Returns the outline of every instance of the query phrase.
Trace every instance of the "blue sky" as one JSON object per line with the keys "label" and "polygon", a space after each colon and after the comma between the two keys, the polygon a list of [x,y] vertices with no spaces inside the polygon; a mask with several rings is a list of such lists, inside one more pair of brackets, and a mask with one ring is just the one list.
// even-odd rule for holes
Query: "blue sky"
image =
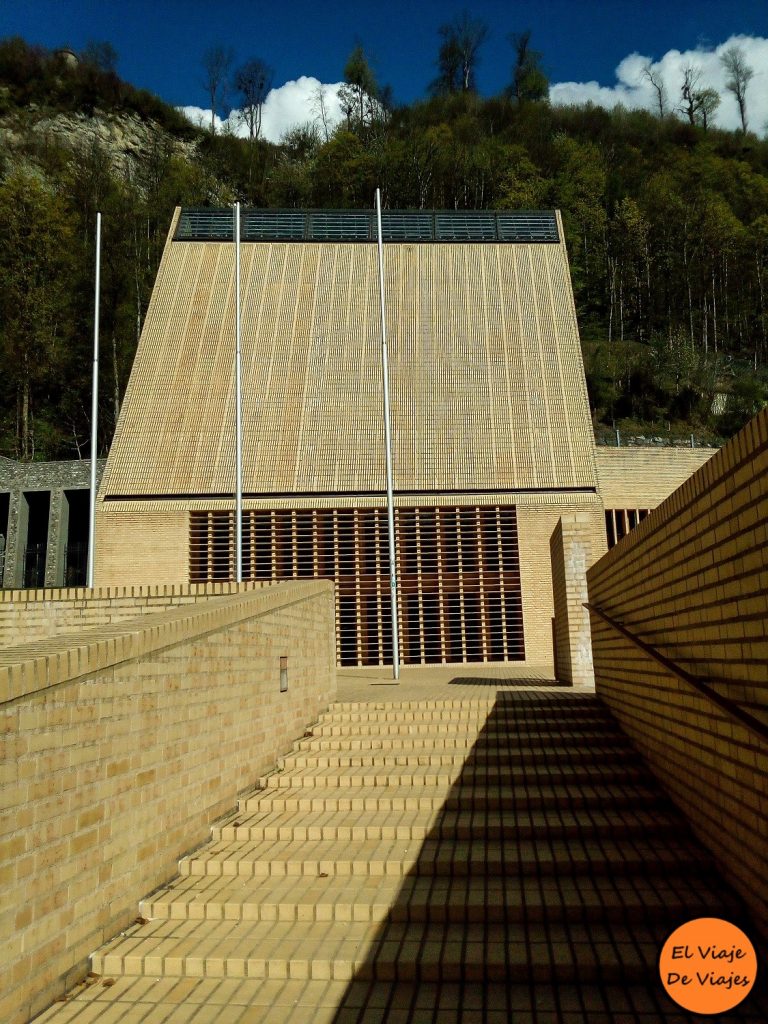
{"label": "blue sky", "polygon": [[[233,47],[238,62],[257,55],[275,68],[275,86],[309,75],[324,83],[338,83],[349,52],[358,40],[367,51],[381,82],[391,84],[397,101],[407,102],[424,95],[434,70],[439,25],[465,9],[489,25],[489,37],[483,48],[477,79],[482,94],[498,92],[508,83],[511,54],[507,33],[531,28],[533,46],[543,52],[545,67],[552,83],[594,83],[612,89],[616,84],[616,68],[633,52],[659,61],[671,51],[707,51],[735,36],[768,38],[768,0],[568,0],[484,0],[476,3],[392,0],[379,3],[295,0],[287,3],[246,0],[127,0],[123,2],[84,0],[0,0],[0,36],[17,34],[48,47],[67,45],[79,50],[90,39],[111,41],[119,53],[119,74],[136,85],[150,89],[175,105],[206,106],[200,56],[214,42]],[[752,89],[768,93],[762,67]]]}

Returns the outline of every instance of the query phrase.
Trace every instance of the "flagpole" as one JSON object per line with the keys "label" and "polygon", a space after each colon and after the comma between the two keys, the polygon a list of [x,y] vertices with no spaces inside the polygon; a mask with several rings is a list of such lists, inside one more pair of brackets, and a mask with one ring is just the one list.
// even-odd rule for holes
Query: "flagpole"
{"label": "flagpole", "polygon": [[235,382],[236,398],[236,581],[240,584],[243,580],[242,555],[242,411],[241,388],[241,311],[240,282],[240,204],[238,201],[235,205],[235,278],[236,346]]}
{"label": "flagpole", "polygon": [[95,270],[94,329],[92,395],[91,436],[90,503],[89,536],[87,570],[87,587],[94,588],[95,522],[97,475],[98,413],[99,328],[100,292],[101,212],[96,214]]}
{"label": "flagpole", "polygon": [[393,678],[399,680],[400,665],[399,646],[396,556],[394,522],[392,461],[388,367],[385,303],[380,189],[376,188],[376,199],[378,252],[382,344],[382,363],[386,460],[386,477],[388,524],[390,582],[392,628]]}

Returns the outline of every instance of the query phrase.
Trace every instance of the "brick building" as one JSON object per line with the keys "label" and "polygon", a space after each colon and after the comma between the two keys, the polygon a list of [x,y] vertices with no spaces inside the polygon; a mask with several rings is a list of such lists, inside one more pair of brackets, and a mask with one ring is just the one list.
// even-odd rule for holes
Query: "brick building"
{"label": "brick building", "polygon": [[[710,450],[595,451],[565,243],[559,213],[387,211],[383,216],[402,659],[405,663],[515,661],[536,666],[555,666],[556,618],[577,595],[587,566],[711,455]],[[242,216],[241,310],[243,363],[244,571],[245,579],[329,578],[335,581],[339,664],[387,664],[391,655],[381,384],[380,325],[375,218],[365,211],[251,211]],[[234,573],[235,390],[233,217],[231,210],[175,211],[98,501],[96,584],[184,583],[231,579]],[[559,556],[550,545],[564,516],[571,525],[558,534]]]}

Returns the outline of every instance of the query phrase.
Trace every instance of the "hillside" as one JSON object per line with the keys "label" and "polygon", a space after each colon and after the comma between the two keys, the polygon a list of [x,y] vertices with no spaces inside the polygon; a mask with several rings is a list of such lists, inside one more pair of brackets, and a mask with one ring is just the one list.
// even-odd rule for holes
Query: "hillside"
{"label": "hillside", "polygon": [[387,206],[411,208],[560,208],[563,213],[596,431],[672,435],[728,436],[765,403],[768,394],[765,286],[768,282],[768,142],[749,134],[717,131],[636,111],[551,107],[548,103],[462,93],[440,96],[405,107],[370,106],[326,136],[315,124],[293,131],[279,146],[202,132],[161,101],[100,66],[33,48],[16,39],[0,41],[0,271],[6,284],[0,296],[0,454],[23,459],[88,456],[94,221],[97,208],[104,216],[104,259],[102,269],[102,452],[109,444],[171,214],[175,205],[224,205],[236,199],[259,206],[369,207],[375,186],[381,185]]}

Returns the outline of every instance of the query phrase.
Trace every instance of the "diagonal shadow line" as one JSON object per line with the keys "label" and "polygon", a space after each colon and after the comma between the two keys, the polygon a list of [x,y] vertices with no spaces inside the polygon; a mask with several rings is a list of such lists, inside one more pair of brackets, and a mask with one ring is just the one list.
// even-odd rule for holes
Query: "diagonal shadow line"
{"label": "diagonal shadow line", "polygon": [[[657,955],[668,935],[681,921],[701,916],[725,916],[754,937],[755,931],[743,903],[700,853],[692,834],[607,711],[594,696],[540,692],[499,691],[487,718],[367,954],[341,999],[332,1024],[618,1024],[679,1024],[712,1020],[683,1012],[664,993],[658,980]],[[756,986],[741,1007],[718,1017],[719,1024],[758,1024],[768,1018],[767,988],[759,973]],[[617,755],[613,766],[604,760],[612,749]],[[604,757],[590,764],[591,752]],[[487,773],[494,763],[499,774]]]}

